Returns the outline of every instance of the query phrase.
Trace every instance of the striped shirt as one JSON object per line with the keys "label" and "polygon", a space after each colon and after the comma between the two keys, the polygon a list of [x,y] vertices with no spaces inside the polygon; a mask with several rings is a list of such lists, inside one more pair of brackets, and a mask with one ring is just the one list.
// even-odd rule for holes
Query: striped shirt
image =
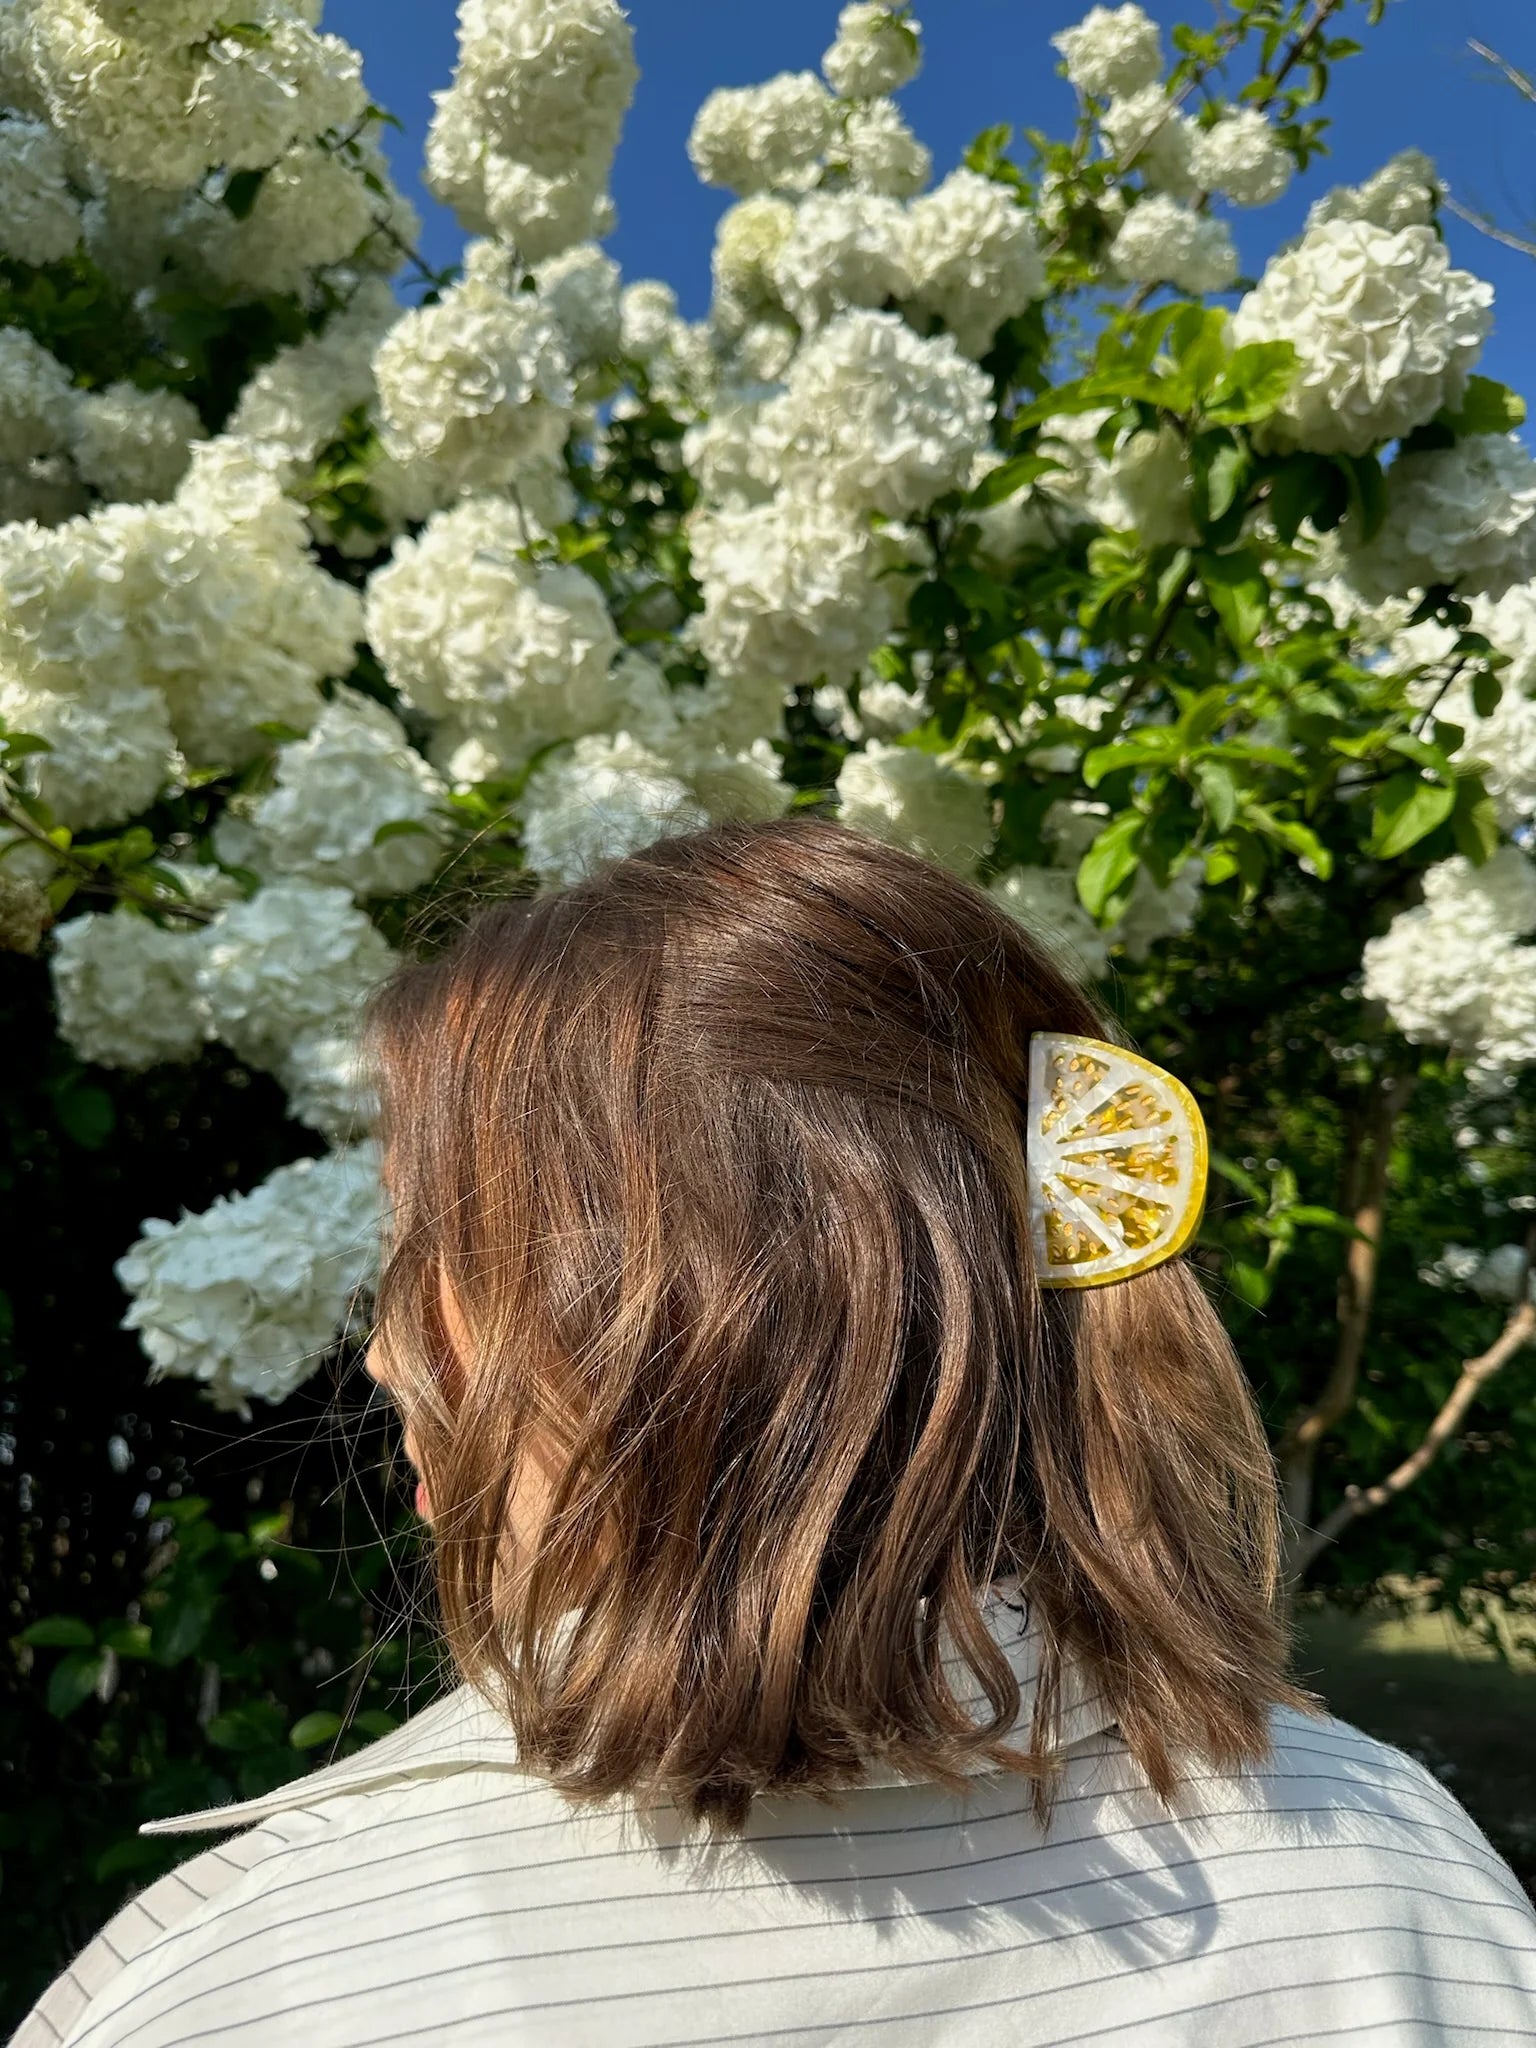
{"label": "striped shirt", "polygon": [[[1031,1817],[1027,1784],[980,1768],[968,1801],[879,1768],[835,1810],[798,1796],[759,1800],[743,1843],[702,1845],[668,1808],[642,1822],[623,1802],[577,1811],[519,1766],[510,1729],[473,1690],[461,1687],[361,1754],[246,1804],[150,1824],[144,1832],[221,1831],[221,1840],[129,1903],[44,1995],[12,2048],[271,2048],[396,2048],[396,2044],[538,2044],[540,2048],[692,2048],[739,2042],[789,2048],[1229,2048],[1430,2048],[1536,2042],[1536,1916],[1513,1874],[1448,1791],[1412,1759],[1338,1721],[1277,1711],[1272,1756],[1242,1773],[1194,1767],[1171,1811],[1154,1799],[1099,1700],[1077,1685],[1064,1701],[1060,1794],[1048,1831]],[[987,1594],[985,1613],[1031,1708],[1039,1645],[1013,1583]]]}

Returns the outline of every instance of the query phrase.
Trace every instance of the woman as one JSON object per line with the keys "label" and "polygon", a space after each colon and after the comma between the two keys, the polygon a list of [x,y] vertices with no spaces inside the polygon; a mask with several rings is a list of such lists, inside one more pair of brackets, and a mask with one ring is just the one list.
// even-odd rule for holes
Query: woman
{"label": "woman", "polygon": [[400,1405],[433,1534],[442,1615],[461,1687],[364,1753],[247,1805],[155,1824],[221,1838],[126,1909],[46,1997],[19,2039],[81,2048],[297,2040],[312,2048],[407,2043],[853,2043],[1442,2044],[1536,2039],[1536,1920],[1514,1877],[1448,1792],[1410,1759],[1321,1714],[1290,1682],[1275,1595],[1278,1507],[1256,1408],[1215,1314],[1177,1252],[1196,1220],[1204,1160],[1198,1112],[1178,1084],[1115,1050],[1093,1005],[976,886],[829,823],[804,819],[669,838],[562,893],[485,911],[443,958],[404,971],[374,1011],[391,1221],[371,1368]]}

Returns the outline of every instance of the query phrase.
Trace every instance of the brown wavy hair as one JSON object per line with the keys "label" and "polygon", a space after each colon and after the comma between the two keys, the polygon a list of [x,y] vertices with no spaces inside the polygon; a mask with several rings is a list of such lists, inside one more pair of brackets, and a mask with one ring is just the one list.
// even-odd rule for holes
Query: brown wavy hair
{"label": "brown wavy hair", "polygon": [[[454,1664],[510,1718],[525,1764],[576,1802],[627,1793],[728,1836],[743,1829],[754,1795],[794,1791],[832,1800],[872,1760],[962,1792],[976,1760],[1030,1777],[1045,1815],[1064,1656],[1086,1668],[1154,1789],[1169,1798],[1187,1756],[1227,1769],[1266,1754],[1271,1705],[1308,1703],[1286,1682],[1287,1640],[1275,1614],[1278,1514],[1272,1459],[1243,1373],[1195,1274],[1180,1260],[1094,1292],[1041,1290],[1032,1268],[1023,1124],[1029,1035],[1040,1028],[1111,1036],[1095,1005],[979,886],[840,825],[804,817],[667,838],[558,893],[483,909],[440,956],[402,969],[372,1011],[392,1218],[379,1298],[379,1336],[433,1506],[438,1597]],[[1027,1750],[1004,1744],[1021,1710],[1019,1687],[977,1608],[980,1589],[1019,1572],[1044,1649]],[[535,1443],[548,1499],[531,1543],[515,1542],[510,1508]],[[945,1633],[987,1695],[990,1723],[962,1711],[940,1668]],[[459,1356],[443,1322],[446,1284],[470,1338]]]}

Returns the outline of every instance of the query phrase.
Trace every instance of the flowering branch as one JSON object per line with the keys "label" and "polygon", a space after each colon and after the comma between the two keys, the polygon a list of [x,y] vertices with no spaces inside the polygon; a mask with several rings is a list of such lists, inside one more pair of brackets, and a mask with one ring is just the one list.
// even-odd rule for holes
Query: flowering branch
{"label": "flowering branch", "polygon": [[1460,1428],[1471,1405],[1489,1381],[1536,1335],[1536,1306],[1529,1298],[1531,1272],[1536,1256],[1536,1225],[1532,1225],[1526,1237],[1518,1300],[1498,1338],[1484,1353],[1464,1361],[1459,1377],[1415,1450],[1381,1480],[1370,1487],[1349,1486],[1341,1503],[1297,1544],[1293,1554],[1294,1572],[1299,1577],[1325,1548],[1337,1541],[1355,1521],[1391,1503],[1421,1477]]}

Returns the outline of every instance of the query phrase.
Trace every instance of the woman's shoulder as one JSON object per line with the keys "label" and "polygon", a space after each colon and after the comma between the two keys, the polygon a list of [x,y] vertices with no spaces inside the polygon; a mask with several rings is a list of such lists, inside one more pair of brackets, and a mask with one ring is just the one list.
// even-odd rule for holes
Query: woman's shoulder
{"label": "woman's shoulder", "polygon": [[220,1840],[145,1888],[115,1915],[45,1993],[12,2041],[12,2048],[51,2048],[98,2040],[98,2029],[132,2002],[137,1984],[170,1975],[187,1956],[217,1941],[232,1917],[275,1892],[323,1885],[338,1856],[345,1864],[371,1852],[355,1839],[374,1829],[382,1841],[400,1804],[425,1789],[432,1804],[449,1806],[471,1782],[512,1797],[536,1788],[519,1768],[512,1732],[479,1695],[462,1686],[355,1754],[249,1800],[147,1822],[139,1832],[159,1836],[217,1832]]}

